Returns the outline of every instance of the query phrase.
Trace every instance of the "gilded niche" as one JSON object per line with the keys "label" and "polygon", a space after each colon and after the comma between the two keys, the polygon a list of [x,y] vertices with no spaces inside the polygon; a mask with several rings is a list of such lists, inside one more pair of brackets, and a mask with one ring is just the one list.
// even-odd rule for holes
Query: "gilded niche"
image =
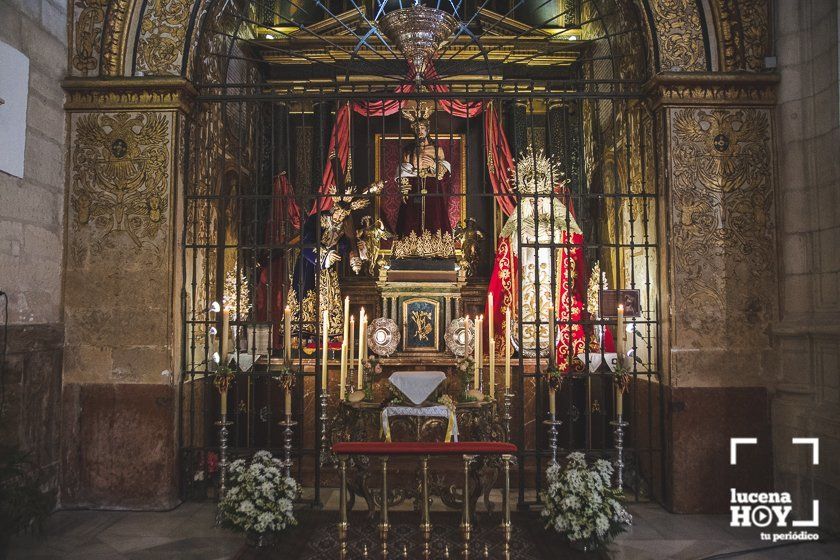
{"label": "gilded niche", "polygon": [[189,25],[190,9],[193,4],[192,0],[151,0],[145,8],[137,50],[136,71],[145,75],[180,75],[186,34]]}
{"label": "gilded niche", "polygon": [[74,11],[72,64],[73,68],[83,75],[96,74],[99,62],[99,53],[102,33],[108,0],[75,0],[74,5]]}
{"label": "gilded niche", "polygon": [[658,40],[659,66],[661,70],[680,72],[706,70],[707,64],[700,15],[698,11],[697,3],[693,0],[652,0],[650,4]]}
{"label": "gilded niche", "polygon": [[[754,325],[771,313],[771,288],[767,282],[772,279],[772,197],[769,112],[761,109],[713,109],[687,108],[673,111],[671,130],[672,225],[678,310],[687,327],[712,338],[732,330],[720,328],[724,319]],[[760,329],[750,329],[754,335]]]}
{"label": "gilded niche", "polygon": [[167,220],[169,169],[168,171],[170,122],[166,116],[154,113],[113,113],[109,114],[89,114],[80,117],[75,125],[73,160],[73,185],[71,197],[72,225],[76,231],[92,227],[91,243],[94,250],[106,245],[113,245],[115,235],[121,233],[128,237],[135,247],[139,248],[146,244],[154,245]]}

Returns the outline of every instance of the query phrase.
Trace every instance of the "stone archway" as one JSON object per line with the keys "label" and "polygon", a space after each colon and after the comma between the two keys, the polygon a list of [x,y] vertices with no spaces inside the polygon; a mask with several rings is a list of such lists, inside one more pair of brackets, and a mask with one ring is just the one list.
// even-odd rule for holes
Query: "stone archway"
{"label": "stone archway", "polygon": [[[213,0],[113,0],[105,7],[99,0],[84,0],[74,3],[69,44],[71,76],[65,82],[70,129],[67,261],[65,284],[66,347],[64,360],[62,504],[66,506],[83,505],[160,508],[179,500],[177,468],[179,434],[175,374],[180,368],[180,259],[177,254],[182,228],[183,134],[195,91],[189,83],[202,20]],[[759,73],[769,40],[768,3],[761,0],[614,0],[620,16],[634,9],[641,19],[649,63],[649,102],[658,154],[658,182],[668,195],[661,228],[673,259],[663,264],[663,308],[674,310],[662,333],[669,402],[679,403],[691,413],[664,417],[672,454],[667,502],[678,511],[709,511],[721,507],[703,488],[686,483],[689,474],[700,484],[720,464],[704,462],[708,451],[690,443],[698,438],[706,447],[720,448],[728,417],[704,412],[713,402],[739,408],[741,425],[762,427],[760,415],[750,413],[767,400],[761,381],[764,364],[745,376],[740,373],[770,345],[764,332],[775,309],[774,270],[753,266],[752,246],[772,243],[773,138],[769,106],[773,105],[774,76]],[[104,185],[97,178],[104,167],[122,165],[128,155],[146,176],[118,185]],[[759,156],[759,164],[768,171],[742,179],[730,177],[721,160],[738,167],[747,153]],[[755,485],[765,481],[769,446],[756,459]],[[712,342],[703,334],[718,324],[733,337]],[[743,285],[761,285],[761,297],[745,293]],[[749,225],[758,200],[761,228]],[[112,194],[130,195],[132,212],[125,215],[126,200]],[[714,141],[721,135],[728,139],[724,151]],[[621,17],[604,19],[607,25],[621,25]],[[695,431],[705,418],[709,423],[706,430]],[[720,388],[740,387],[723,395]]]}

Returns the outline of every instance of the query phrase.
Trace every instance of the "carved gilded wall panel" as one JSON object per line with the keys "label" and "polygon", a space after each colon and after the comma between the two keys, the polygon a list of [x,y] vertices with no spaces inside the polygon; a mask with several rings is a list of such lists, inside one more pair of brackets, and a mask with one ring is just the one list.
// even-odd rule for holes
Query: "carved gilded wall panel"
{"label": "carved gilded wall panel", "polygon": [[189,21],[194,2],[190,0],[150,0],[146,6],[143,14],[140,34],[137,46],[135,72],[141,75],[177,75],[181,73],[186,34],[189,27]]}
{"label": "carved gilded wall panel", "polygon": [[110,0],[103,32],[102,60],[100,74],[107,76],[123,76],[126,54],[126,43],[130,35],[128,27],[131,16],[131,11],[135,6],[135,2],[131,0]]}
{"label": "carved gilded wall panel", "polygon": [[669,110],[671,232],[673,248],[673,297],[676,308],[677,346],[695,345],[699,347],[766,347],[766,328],[774,310],[772,176],[770,111],[765,109],[741,108],[673,108]]}
{"label": "carved gilded wall panel", "polygon": [[700,15],[697,4],[694,0],[650,0],[649,5],[652,13],[658,39],[659,69],[665,71],[683,72],[694,71],[703,71],[707,69],[706,53]]}
{"label": "carved gilded wall panel", "polygon": [[178,127],[175,110],[163,111],[117,111],[72,113],[70,124],[71,149],[69,167],[67,258],[64,281],[66,338],[64,381],[72,383],[161,382],[160,371],[173,368],[173,314],[178,308],[173,302],[174,278],[172,250],[177,228],[174,215],[177,175]]}
{"label": "carved gilded wall panel", "polygon": [[717,0],[711,3],[717,23],[716,27],[721,61],[721,68],[725,71],[745,70],[760,71],[764,69],[764,58],[768,53],[770,39],[769,34],[769,8],[767,0]]}
{"label": "carved gilded wall panel", "polygon": [[102,33],[108,0],[76,0],[73,4],[72,44],[70,48],[71,74],[85,76],[98,74]]}
{"label": "carved gilded wall panel", "polygon": [[117,113],[95,113],[74,115],[72,129],[71,184],[69,221],[71,229],[71,259],[77,265],[82,265],[81,259],[100,256],[109,249],[151,253],[158,260],[164,253],[170,202],[172,120],[170,115],[160,113],[121,112]]}

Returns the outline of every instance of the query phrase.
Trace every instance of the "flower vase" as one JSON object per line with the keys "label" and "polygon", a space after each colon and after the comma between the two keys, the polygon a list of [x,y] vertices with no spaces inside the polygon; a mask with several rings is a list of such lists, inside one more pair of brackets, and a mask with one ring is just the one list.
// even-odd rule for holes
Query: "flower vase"
{"label": "flower vase", "polygon": [[579,540],[569,540],[570,547],[574,550],[587,553],[594,552],[597,548],[594,543],[591,539],[583,539]]}
{"label": "flower vase", "polygon": [[246,542],[248,546],[258,549],[263,549],[271,546],[272,536],[270,533],[262,532],[264,533],[259,533],[252,531],[246,531]]}

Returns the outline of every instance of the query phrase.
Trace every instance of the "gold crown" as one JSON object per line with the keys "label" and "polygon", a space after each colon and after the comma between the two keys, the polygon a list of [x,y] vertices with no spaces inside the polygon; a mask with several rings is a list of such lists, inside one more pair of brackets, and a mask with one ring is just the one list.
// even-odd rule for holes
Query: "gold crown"
{"label": "gold crown", "polygon": [[402,109],[401,112],[406,119],[413,124],[419,121],[427,121],[434,111],[434,109],[427,101],[416,101],[413,106],[407,106]]}

